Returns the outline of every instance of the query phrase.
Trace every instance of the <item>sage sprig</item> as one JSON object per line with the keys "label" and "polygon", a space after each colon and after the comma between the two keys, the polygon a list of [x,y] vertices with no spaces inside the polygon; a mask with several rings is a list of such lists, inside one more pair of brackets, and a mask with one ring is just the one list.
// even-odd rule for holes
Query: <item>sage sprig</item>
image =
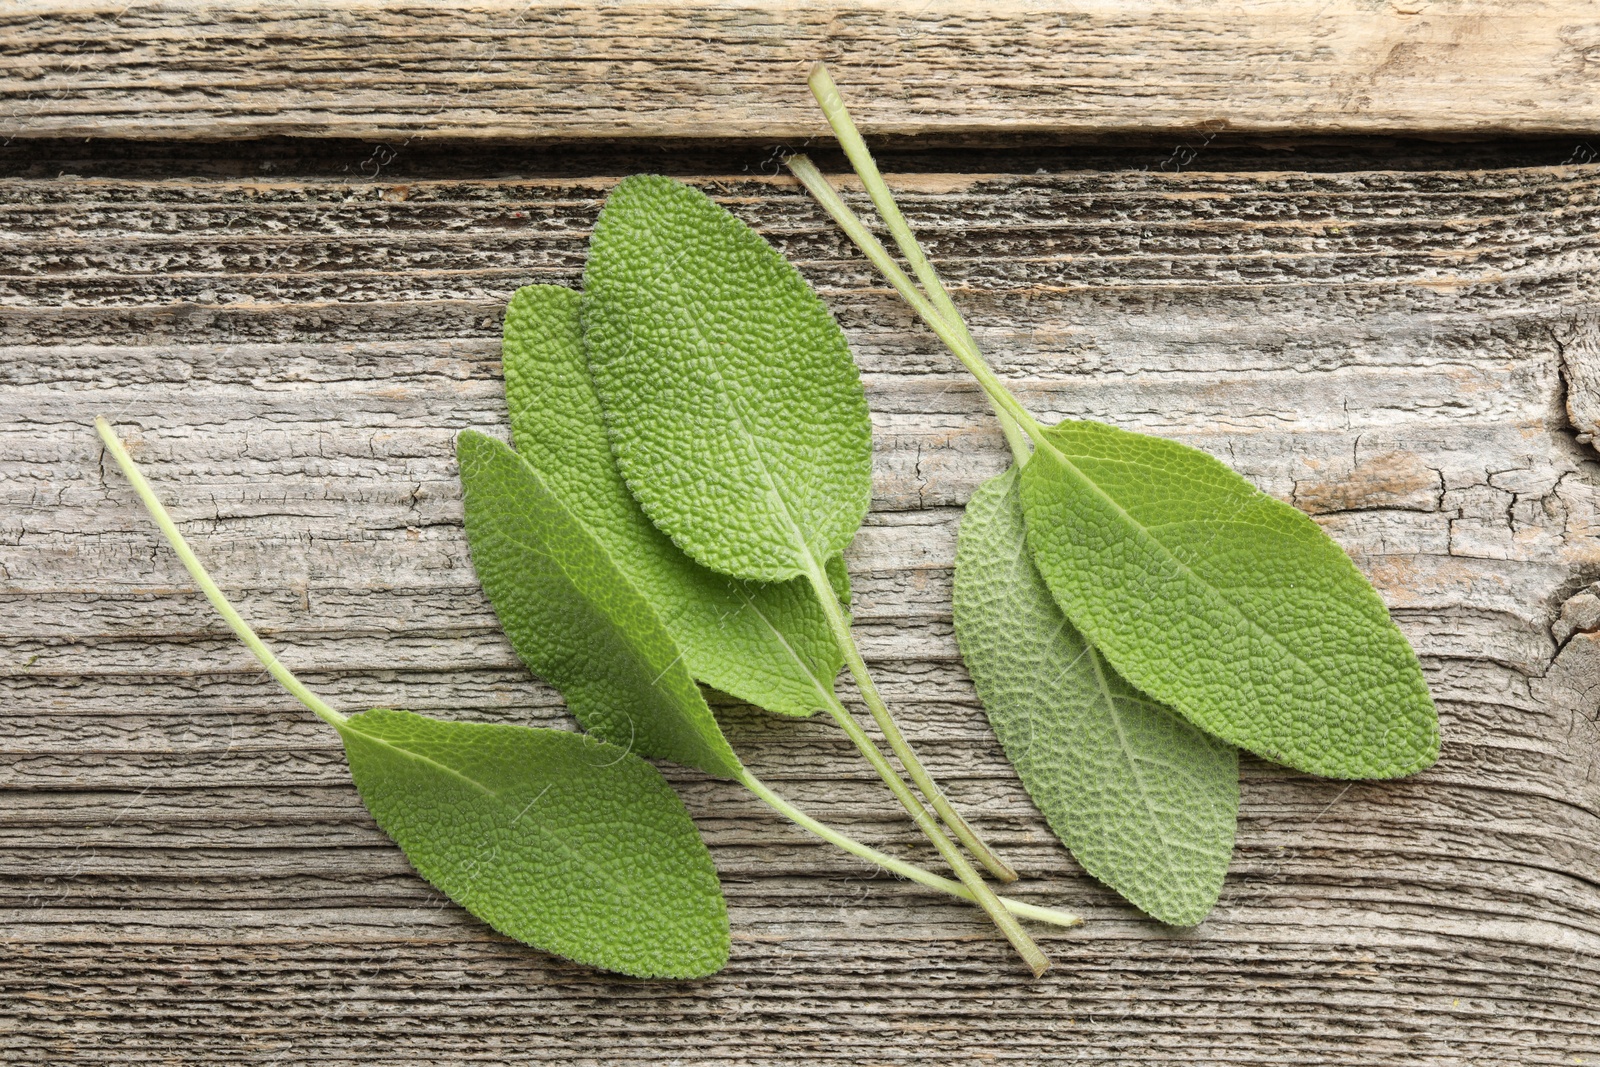
{"label": "sage sprig", "polygon": [[438,720],[382,708],[346,717],[312,692],[274,656],[211,579],[107,422],[95,420],[100,437],[203,594],[273,677],[340,736],[360,798],[421,874],[456,902],[504,934],[574,960],[639,977],[697,978],[720,970],[729,956],[727,908],[711,858],[682,803],[655,768],[626,749],[565,731]]}
{"label": "sage sprig", "polygon": [[[608,199],[597,223],[585,272],[584,345],[596,391],[605,410],[617,465],[645,513],[687,553],[707,568],[741,580],[780,581],[798,577],[810,585],[836,646],[891,749],[947,826],[1003,881],[1017,878],[954,810],[903,736],[855,648],[848,618],[822,566],[850,542],[864,517],[870,492],[871,431],[864,391],[842,331],[804,279],[755,232],[700,192],[665,177],[637,176],[623,181]],[[844,711],[834,699],[825,704],[837,719]]]}
{"label": "sage sprig", "polygon": [[[565,512],[583,516],[612,563],[612,581],[645,597],[650,613],[681,647],[682,665],[643,671],[678,692],[685,674],[773,710],[824,708],[865,756],[979,901],[1039,970],[1046,962],[1011,914],[952,845],[832,690],[840,656],[854,658],[859,677],[871,684],[852,642],[838,592],[839,581],[829,576],[763,584],[718,574],[693,561],[649,522],[619,471],[608,441],[600,401],[583,356],[593,326],[579,318],[589,299],[549,287],[529,287],[515,294],[507,310],[504,351],[507,397],[516,443],[537,488],[506,494],[515,477],[508,450],[465,433],[458,446],[467,501],[467,530],[482,581],[514,645],[529,667],[566,691],[572,682],[561,675],[561,656],[570,642],[551,639],[552,626],[529,622],[527,605],[547,604],[547,594],[533,591],[543,570],[565,567],[563,553],[532,549],[542,542],[526,532],[526,509],[539,508],[548,485]],[[707,200],[693,203],[695,213],[714,212],[715,226],[732,229],[741,243],[760,239]],[[908,764],[927,778],[908,745],[893,731]],[[723,269],[714,249],[700,249],[714,271]],[[632,608],[619,616],[638,621],[646,614]],[[660,354],[640,352],[637,357],[661,361]],[[949,805],[933,786],[935,805]],[[501,472],[486,478],[486,462]],[[821,636],[831,648],[818,648],[819,616]],[[636,700],[629,707],[649,708],[648,701]],[[775,361],[781,354],[768,350],[763,358]],[[590,657],[588,669],[607,657]],[[725,298],[719,314],[730,316]]]}
{"label": "sage sprig", "polygon": [[[1338,777],[1390,777],[1419,771],[1438,758],[1438,719],[1414,653],[1373,590],[1342,551],[1310,518],[1264,494],[1213,458],[1186,446],[1081,420],[1044,428],[1034,419],[991,370],[902,216],[824,67],[817,65],[810,86],[871,199],[926,291],[920,290],[805,156],[791,157],[789,168],[979,382],[997,411],[1021,470],[1018,477],[1029,556],[1058,606],[1111,667],[1146,694],[1214,736],[1309,772]],[[1036,797],[1047,783],[1034,772],[1023,773]]]}
{"label": "sage sprig", "polygon": [[[594,731],[589,736],[553,729],[439,720],[381,707],[347,717],[311,691],[278,660],[212,580],[108,423],[97,418],[97,433],[201,591],[272,677],[340,735],[358,793],[380,827],[394,839],[421,875],[464,908],[507,936],[573,960],[636,977],[693,978],[713,974],[727,962],[730,944],[727,909],[712,860],[685,807],[658,771],[632,750],[640,744],[738,781],[783,816],[852,854],[929,888],[972,902],[971,889],[856,841],[799,810],[741,766],[693,683],[680,675],[655,692],[639,679],[667,657],[666,679],[683,656],[651,617],[651,610],[555,502],[526,462],[501,443],[481,435],[463,434],[475,511],[492,510],[496,500],[520,514],[478,544],[520,537],[528,559],[564,573],[535,578],[561,607],[560,617],[496,583],[503,619],[511,615],[518,652],[529,651],[565,682]],[[1064,911],[1003,899],[1007,914],[1061,926],[1081,921]],[[548,521],[517,525],[529,503]],[[518,560],[492,553],[491,573]],[[637,712],[615,715],[608,696]]]}

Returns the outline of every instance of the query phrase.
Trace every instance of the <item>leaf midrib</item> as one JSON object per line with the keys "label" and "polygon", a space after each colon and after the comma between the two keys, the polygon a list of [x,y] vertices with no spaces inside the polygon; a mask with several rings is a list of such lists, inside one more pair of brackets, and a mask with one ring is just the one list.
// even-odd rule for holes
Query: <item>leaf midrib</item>
{"label": "leaf midrib", "polygon": [[1197,573],[1155,537],[1114,498],[1089,477],[1049,439],[1048,434],[1041,434],[1046,446],[1057,456],[1062,464],[1111,506],[1136,532],[1143,540],[1153,545],[1182,572],[1212,594],[1253,632],[1258,634],[1302,666],[1318,683],[1337,693],[1339,687],[1324,677],[1319,670],[1274,634],[1260,626],[1221,590]]}
{"label": "leaf midrib", "polygon": [[[473,778],[431,757],[355,727],[360,718],[352,718],[343,726],[364,738],[402,756],[431,767],[463,782],[497,801],[504,797],[504,791],[492,789]],[[583,870],[590,870],[593,866],[587,856],[551,829],[534,820],[525,824],[531,830],[544,838],[547,844],[564,853]],[[513,822],[495,828],[497,834],[508,834],[521,820],[521,814]],[[638,891],[630,886],[624,886],[624,891],[630,899],[638,898]],[[551,786],[547,785],[535,800],[544,795]],[[615,887],[616,883],[606,883]]]}
{"label": "leaf midrib", "polygon": [[1165,833],[1164,820],[1156,809],[1140,770],[1138,759],[1131,750],[1122,718],[1104,672],[1104,660],[1085,636],[1090,662],[1093,668],[1097,687],[1117,733],[1119,749],[1124,758],[1129,774],[1134,780],[1147,821],[1152,825],[1163,848],[1170,851],[1174,846]]}
{"label": "leaf midrib", "polygon": [[772,633],[785,652],[811,682],[825,707],[829,706],[836,697],[793,646],[786,636],[760,608],[753,597],[741,590],[740,594],[744,599],[744,607],[748,607],[756,617],[760,619]]}
{"label": "leaf midrib", "polygon": [[[543,492],[554,511],[599,557],[611,570],[619,586],[628,592],[672,645],[676,644],[654,608],[618,565],[608,549],[543,481],[535,467],[513,449],[506,446],[512,461],[523,465]],[[682,702],[670,691],[661,687],[660,682],[684,660],[684,651],[679,647],[678,655],[648,682],[648,687],[681,709],[691,729],[694,741],[710,759],[704,761],[724,767],[722,772],[736,778],[743,765],[716,725],[708,706],[705,713],[722,744],[718,746],[693,719],[697,708],[682,709]],[[628,625],[624,625],[608,607],[585,596],[560,554],[553,554],[529,544],[511,532],[499,530],[497,535],[519,548],[552,561],[574,595],[597,609],[629,648],[639,653],[638,659],[648,667],[652,667]],[[688,686],[699,697],[700,691],[685,669]],[[637,728],[629,715],[630,727]]]}
{"label": "leaf midrib", "polygon": [[[1134,781],[1148,822],[1152,824],[1163,847],[1169,849],[1173,847],[1163,830],[1163,821],[1155,811],[1143,778],[1139,772],[1137,759],[1131,750],[1115,700],[1104,672],[1102,658],[1088,638],[1080,633],[1084,643],[1084,651],[1073,659],[1073,664],[1086,655],[1092,666],[1097,690],[1116,730],[1119,750]],[[1024,523],[1014,544],[1013,570],[1016,586],[1021,587],[1031,578],[1039,577],[1026,547],[1026,528]],[[1070,621],[1054,602],[1046,587],[1044,595],[1062,618],[1050,640],[1051,645],[1059,644]]]}
{"label": "leaf midrib", "polygon": [[482,783],[428,756],[396,744],[387,739],[360,729],[359,725],[360,721],[359,717],[353,717],[340,727],[341,730],[347,729],[370,741],[422,763],[432,766],[443,772],[460,780],[493,798],[497,798],[501,795],[499,791],[491,789]]}
{"label": "leaf midrib", "polygon": [[800,573],[810,573],[805,563],[816,563],[810,544],[804,537],[789,507],[782,482],[769,468],[762,453],[755,446],[755,436],[748,428],[736,396],[729,391],[716,355],[716,346],[703,340],[707,349],[706,359],[716,382],[718,394],[725,402],[740,433],[741,441],[765,484],[770,500],[774,502],[791,537],[791,549],[798,549],[797,556],[802,556]]}
{"label": "leaf midrib", "polygon": [[[607,548],[549,487],[544,485],[536,469],[512,449],[511,454],[515,461],[524,464],[534,475],[561,519],[611,568],[618,583],[645,609],[662,633],[671,638],[655,610],[623,571]],[[629,626],[605,605],[585,595],[580,584],[566,564],[567,554],[549,552],[527,542],[513,532],[501,531],[499,535],[516,547],[552,562],[574,595],[596,608],[631,649],[643,653]],[[682,658],[681,654],[661,670],[650,684],[650,688],[660,690],[659,683]]]}
{"label": "leaf midrib", "polygon": [[[552,560],[575,595],[600,611],[613,629],[646,666],[650,666],[638,641],[633,635],[632,628],[621,623],[613,612],[585,596],[561,559],[525,543],[513,534],[501,533],[505,540],[519,547]],[[589,540],[616,573],[616,578],[635,598],[643,609],[649,611],[657,626],[670,640],[670,636],[652,607],[621,571],[604,547],[591,536]],[[685,659],[684,649],[679,648],[677,656],[645,684],[676,706],[683,706],[679,696],[659,684]],[[739,762],[727,745],[728,752],[719,753],[716,746],[708,742],[697,726],[694,730],[694,738],[707,755],[717,757],[716,762],[738,768]],[[552,501],[565,512],[565,506],[551,493]],[[685,713],[692,716],[698,709],[691,706]],[[634,725],[633,717],[628,715],[630,726]],[[688,685],[695,686],[691,677]]]}

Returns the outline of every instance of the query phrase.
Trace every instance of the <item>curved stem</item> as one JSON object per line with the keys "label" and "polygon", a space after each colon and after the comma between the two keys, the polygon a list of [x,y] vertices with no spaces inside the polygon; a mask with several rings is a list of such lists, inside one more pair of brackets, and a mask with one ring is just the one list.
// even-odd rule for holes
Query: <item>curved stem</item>
{"label": "curved stem", "polygon": [[208,574],[106,420],[97,416],[95,423],[98,434],[188,572],[211,604],[275,680],[320,718],[337,728],[348,721],[346,717],[314,694],[279,661],[231,604]]}
{"label": "curved stem", "polygon": [[[868,759],[961,881],[973,893],[975,902],[986,911],[1037,977],[1050,967],[1050,961],[1001,903],[958,847],[946,836],[849,713],[841,706],[829,709],[836,721]],[[934,784],[899,731],[879,695],[854,642],[847,617],[830,583],[815,559],[809,559],[807,574],[847,663],[869,709],[891,747],[921,789],[940,814],[957,834],[965,825]]]}
{"label": "curved stem", "polygon": [[[747,771],[739,781],[760,799],[786,818],[819,837],[843,850],[904,878],[963,900],[971,902],[975,900],[973,893],[961,883],[932,873],[921,867],[889,855],[856,840],[808,815],[784,799]],[[1015,916],[1065,927],[1081,925],[1082,918],[1063,911],[996,896],[1005,910]]]}

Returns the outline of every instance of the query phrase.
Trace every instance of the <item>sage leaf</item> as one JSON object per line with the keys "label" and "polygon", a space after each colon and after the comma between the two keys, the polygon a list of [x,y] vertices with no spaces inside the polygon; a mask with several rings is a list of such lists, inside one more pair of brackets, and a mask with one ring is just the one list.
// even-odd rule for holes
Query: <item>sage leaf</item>
{"label": "sage leaf", "polygon": [[561,691],[575,717],[587,730],[629,751],[670,760],[725,778],[739,778],[743,770],[684,663],[683,655],[644,597],[628,582],[602,544],[544,483],[536,470],[502,441],[466,430],[457,438],[457,453],[464,491],[466,528],[474,568],[512,646],[526,665]]}
{"label": "sage leaf", "polygon": [[728,918],[716,872],[687,812],[657,771],[625,750],[565,732],[512,726],[443,722],[385,708],[347,717],[305,686],[270,650],[211,578],[107,421],[97,417],[96,431],[163,535],[208,601],[273,678],[341,736],[358,792],[378,823],[402,848],[419,872],[458,903],[509,936],[576,960],[643,977],[698,977],[719,971],[729,953]]}
{"label": "sage leaf", "polygon": [[1065,613],[1128,681],[1210,733],[1274,761],[1334,778],[1385,778],[1409,774],[1434,763],[1440,746],[1437,716],[1415,654],[1369,583],[1339,546],[1305,514],[1263,493],[1212,456],[1181,444],[1088,421],[1070,421],[1044,430],[1021,478],[1028,542],[1036,564]]}
{"label": "sage leaf", "polygon": [[1175,926],[1198,924],[1216,903],[1233,848],[1238,799],[1237,749],[1202,732],[1126,683],[1071,624],[1054,601],[1028,552],[1017,467],[981,485],[969,502],[959,529],[953,600],[955,629],[960,651],[1000,742],[1028,792],[1052,828],[1085,870],[1151,916]]}
{"label": "sage leaf", "polygon": [[[637,176],[618,183],[596,223],[586,268],[583,314],[585,350],[619,467],[631,491],[652,521],[698,563],[731,576],[767,582],[807,577],[874,721],[892,750],[945,825],[998,876],[1016,877],[950,805],[905,739],[868,675],[824,566],[848,544],[864,518],[870,500],[871,430],[865,395],[843,333],[798,272],[757,234],[701,193],[665,177]],[[1046,959],[958,851],[935,828],[927,827],[935,844],[1037,975],[1049,966]],[[919,804],[887,762],[874,765],[913,816]],[[852,739],[869,759],[882,757],[864,734]]]}
{"label": "sage leaf", "polygon": [[[604,417],[584,356],[579,293],[549,285],[520,288],[508,304],[504,322],[503,366],[515,448],[538,472],[543,483],[593,535],[632,586],[651,604],[664,627],[683,652],[690,674],[710,686],[776,713],[802,717],[827,704],[843,659],[822,610],[803,579],[771,584],[740,581],[708,570],[689,558],[645,516],[619,473],[608,441]],[[843,575],[842,561],[835,555],[829,577]]]}
{"label": "sage leaf", "polygon": [[595,385],[605,408],[613,451],[628,486],[652,521],[700,564],[735,577],[769,582],[812,574],[847,545],[865,516],[870,496],[871,431],[865,395],[842,331],[797,271],[756,233],[698,191],[663,176],[635,176],[622,181],[609,197],[594,230],[585,275],[584,342]]}
{"label": "sage leaf", "polygon": [[398,843],[421,875],[476,916],[510,937],[582,963],[638,977],[696,978],[715,973],[726,963],[731,945],[726,905],[711,857],[681,801],[654,767],[626,751],[574,733],[497,724],[446,722],[401,711],[375,709],[337,723],[358,791],[381,828]]}

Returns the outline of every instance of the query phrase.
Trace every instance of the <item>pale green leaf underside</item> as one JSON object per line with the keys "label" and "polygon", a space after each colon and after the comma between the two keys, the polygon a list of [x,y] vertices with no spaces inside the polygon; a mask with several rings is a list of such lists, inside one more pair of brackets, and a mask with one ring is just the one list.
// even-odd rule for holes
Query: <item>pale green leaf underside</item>
{"label": "pale green leaf underside", "polygon": [[864,393],[842,331],[796,270],[753,231],[701,193],[666,177],[638,176],[624,180],[611,194],[595,228],[585,274],[584,317],[586,354],[606,413],[616,459],[628,485],[652,521],[698,562],[724,574],[760,581],[785,581],[843,550],[865,517],[870,495],[871,431]]}
{"label": "pale green leaf underside", "polygon": [[980,487],[967,506],[959,531],[953,601],[956,634],[961,653],[1005,752],[1048,823],[1086,870],[1147,913],[1174,926],[1201,922],[1217,900],[1233,848],[1238,799],[1237,749],[1200,731],[1132,687],[1114,671],[1063,615],[1027,553],[1016,467]]}
{"label": "pale green leaf underside", "polygon": [[1058,604],[1126,679],[1214,735],[1276,761],[1316,774],[1341,778],[1383,778],[1408,774],[1433,764],[1440,746],[1437,716],[1415,655],[1375,592],[1343,551],[1307,515],[1258,491],[1221,462],[1188,446],[1087,421],[1054,426],[1021,477],[1030,549]]}
{"label": "pale green leaf underside", "polygon": [[614,463],[602,411],[584,359],[579,294],[559,286],[531,286],[518,290],[506,308],[502,365],[516,450],[537,470],[544,484],[598,540],[630,583],[649,603],[684,654],[690,673],[706,684],[779,714],[804,716],[826,704],[843,659],[821,609],[804,578],[773,584],[740,581],[711,571],[694,562],[650,522],[629,491]]}
{"label": "pale green leaf underside", "polygon": [[724,898],[711,858],[682,803],[654,767],[621,749],[575,734],[507,725],[447,722],[380,708],[353,717],[339,726],[357,789],[381,828],[398,843],[420,874],[455,901],[505,935],[576,961],[639,977],[694,978],[720,971],[729,954],[729,926]]}
{"label": "pale green leaf underside", "polygon": [[598,540],[543,483],[538,473],[506,444],[471,430],[458,436],[457,453],[465,495],[466,529],[474,567],[514,649],[526,665],[561,691],[575,717],[587,730],[631,752],[668,759],[728,778],[739,777],[740,767],[673,641],[646,600],[629,583]]}

